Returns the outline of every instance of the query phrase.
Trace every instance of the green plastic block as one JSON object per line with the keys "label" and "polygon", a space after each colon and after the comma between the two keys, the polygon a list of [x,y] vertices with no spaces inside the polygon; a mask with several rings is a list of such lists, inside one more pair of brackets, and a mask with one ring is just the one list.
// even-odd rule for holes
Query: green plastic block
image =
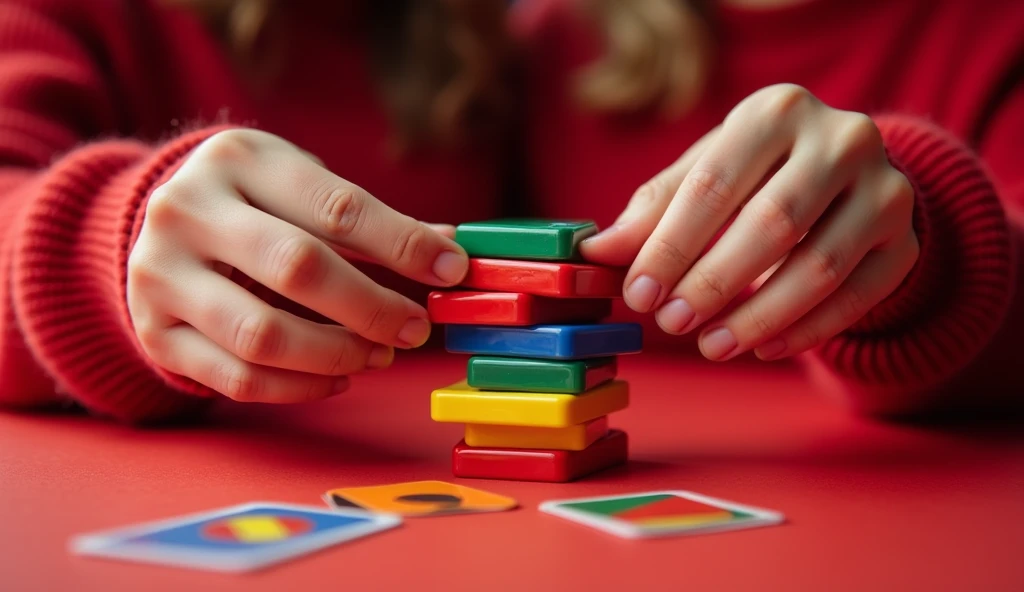
{"label": "green plastic block", "polygon": [[480,356],[470,358],[467,368],[467,381],[469,386],[483,390],[579,394],[615,378],[617,374],[617,362],[615,358],[598,358],[589,360],[567,361]]}
{"label": "green plastic block", "polygon": [[597,226],[591,221],[557,221],[534,219],[504,219],[461,224],[457,227],[455,239],[472,257],[488,257],[527,260],[569,260],[578,259],[578,243],[597,232]]}

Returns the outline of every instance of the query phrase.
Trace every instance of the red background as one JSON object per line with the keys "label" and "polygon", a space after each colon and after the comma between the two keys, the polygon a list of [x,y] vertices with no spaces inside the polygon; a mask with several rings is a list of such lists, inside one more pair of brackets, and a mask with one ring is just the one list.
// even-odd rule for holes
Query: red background
{"label": "red background", "polygon": [[[646,354],[624,358],[620,374],[634,386],[632,407],[613,416],[612,425],[627,430],[631,441],[631,464],[570,485],[452,479],[449,470],[451,448],[461,437],[460,426],[430,422],[429,391],[462,378],[465,357],[435,353],[406,356],[390,370],[355,378],[353,390],[329,402],[293,407],[255,406],[221,408],[200,425],[141,431],[81,416],[0,415],[0,589],[6,590],[269,590],[631,590],[635,589],[796,590],[1024,590],[1024,442],[1019,425],[891,425],[854,418],[811,391],[792,366],[739,363],[716,365]],[[452,480],[518,498],[522,508],[507,513],[412,519],[397,529],[250,575],[231,576],[70,556],[65,549],[70,535],[256,500],[321,505],[320,495],[330,488],[424,479]],[[789,522],[780,527],[656,541],[626,541],[536,511],[542,500],[669,488],[685,489],[784,512]]]}

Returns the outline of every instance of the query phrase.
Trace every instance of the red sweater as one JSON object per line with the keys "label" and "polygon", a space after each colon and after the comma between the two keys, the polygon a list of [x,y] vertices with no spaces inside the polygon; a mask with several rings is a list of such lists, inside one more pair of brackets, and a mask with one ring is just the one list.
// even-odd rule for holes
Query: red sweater
{"label": "red sweater", "polygon": [[536,210],[549,217],[591,217],[603,226],[612,222],[637,187],[680,156],[693,142],[723,120],[732,107],[758,89],[778,82],[800,83],[829,106],[872,114],[881,130],[892,161],[918,188],[915,224],[922,247],[919,263],[901,287],[858,325],[802,359],[821,390],[867,412],[892,413],[928,408],[951,402],[982,405],[1024,402],[1024,348],[1019,340],[1024,327],[1024,295],[1017,294],[1018,246],[1022,244],[1024,215],[1024,4],[1018,0],[994,0],[982,3],[963,0],[814,0],[790,7],[759,11],[717,7],[712,17],[717,50],[711,85],[690,116],[675,122],[632,117],[613,118],[585,113],[572,102],[571,86],[574,73],[598,55],[600,40],[573,8],[580,0],[526,0],[515,20],[529,47],[529,167]]}
{"label": "red sweater", "polygon": [[[247,91],[214,41],[190,15],[132,0],[111,0],[102,6],[68,0],[0,1],[0,404],[29,407],[72,399],[96,413],[128,420],[155,420],[186,412],[200,400],[185,382],[156,369],[136,343],[125,303],[125,264],[149,194],[218,123],[248,125],[276,133],[318,154],[331,168],[407,214],[432,221],[456,222],[496,215],[500,151],[474,148],[395,158],[387,149],[388,122],[374,95],[358,32],[323,18],[308,18],[292,50],[288,74],[268,94]],[[820,2],[763,15],[726,11],[719,20],[721,47],[715,82],[703,104],[686,120],[668,125],[591,117],[574,109],[564,93],[567,76],[594,53],[593,37],[560,3],[528,1],[516,17],[527,45],[530,76],[528,159],[538,215],[612,219],[632,190],[723,117],[729,107],[758,87],[784,80],[801,83],[833,106],[891,115],[878,118],[892,158],[919,187],[917,222],[923,248],[919,264],[903,286],[864,321],[807,358],[829,392],[846,393],[863,408],[879,410],[915,409],[971,385],[991,395],[1021,394],[1023,374],[1012,369],[1024,356],[1012,338],[1024,325],[1019,298],[1015,299],[1015,247],[1023,233],[1014,207],[1024,202],[1024,174],[1014,160],[1023,152],[1024,94],[1017,79],[1024,35],[1019,2],[983,13],[966,2],[878,2],[872,11],[862,2]]]}

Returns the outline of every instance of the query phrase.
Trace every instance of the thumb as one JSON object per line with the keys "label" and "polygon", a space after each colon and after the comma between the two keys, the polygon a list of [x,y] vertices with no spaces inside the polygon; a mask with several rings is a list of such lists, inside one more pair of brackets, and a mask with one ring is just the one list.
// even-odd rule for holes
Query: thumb
{"label": "thumb", "polygon": [[424,222],[425,225],[434,231],[449,239],[454,240],[455,236],[455,226],[447,224],[428,223]]}

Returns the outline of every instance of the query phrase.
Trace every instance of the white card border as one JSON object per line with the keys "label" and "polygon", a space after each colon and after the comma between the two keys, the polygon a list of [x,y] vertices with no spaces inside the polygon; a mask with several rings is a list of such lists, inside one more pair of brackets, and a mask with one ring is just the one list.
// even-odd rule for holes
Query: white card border
{"label": "white card border", "polygon": [[[539,511],[588,526],[626,539],[653,538],[667,536],[682,536],[751,528],[780,524],[785,521],[784,515],[776,511],[746,505],[685,490],[658,490],[601,496],[543,501],[538,507]],[[675,526],[665,527],[641,527],[610,517],[604,518],[562,506],[564,504],[601,501],[631,497],[665,494],[677,496],[729,510],[752,514],[752,518],[723,523],[686,527]]]}
{"label": "white card border", "polygon": [[[234,506],[110,530],[73,536],[70,542],[70,552],[79,555],[136,561],[172,566],[226,572],[245,572],[265,567],[337,544],[396,527],[402,523],[401,517],[391,514],[370,512],[353,509],[326,509],[321,507],[275,502],[249,502]],[[327,516],[341,515],[371,520],[358,526],[338,527],[266,550],[227,551],[212,557],[205,551],[176,550],[164,544],[124,543],[128,539],[168,529],[249,511],[255,509],[300,511]]]}

